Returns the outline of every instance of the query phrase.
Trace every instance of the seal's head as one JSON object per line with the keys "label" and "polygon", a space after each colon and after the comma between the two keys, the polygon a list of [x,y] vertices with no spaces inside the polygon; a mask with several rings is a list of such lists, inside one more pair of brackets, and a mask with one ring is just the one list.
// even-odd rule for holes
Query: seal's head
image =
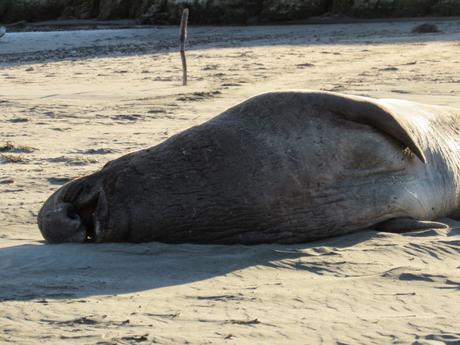
{"label": "seal's head", "polygon": [[38,215],[38,225],[43,236],[47,242],[53,244],[74,242],[78,243],[89,242],[98,242],[102,241],[103,236],[100,225],[100,218],[104,213],[105,202],[103,202],[102,192],[98,183],[95,183],[93,176],[89,176],[69,182],[49,197],[42,207]]}

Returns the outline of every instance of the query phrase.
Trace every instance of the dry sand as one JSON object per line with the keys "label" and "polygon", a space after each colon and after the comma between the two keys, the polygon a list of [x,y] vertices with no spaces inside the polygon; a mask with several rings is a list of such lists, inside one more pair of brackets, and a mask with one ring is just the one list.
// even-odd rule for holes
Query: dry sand
{"label": "dry sand", "polygon": [[327,90],[379,97],[399,98],[460,107],[460,21],[440,21],[441,34],[411,35],[412,22],[241,28],[193,28],[190,33],[190,86],[180,87],[180,58],[175,52],[177,28],[8,34],[0,40],[0,233],[0,344],[149,344],[341,344],[404,343],[425,344],[460,343],[460,223],[453,222],[450,230],[430,230],[402,235],[366,231],[339,238],[292,246],[270,245],[247,247],[149,244],[63,245],[44,245],[34,220],[39,207],[51,192],[70,179],[89,173],[122,154],[158,143],[177,132],[204,121],[245,98],[264,91],[294,88]]}

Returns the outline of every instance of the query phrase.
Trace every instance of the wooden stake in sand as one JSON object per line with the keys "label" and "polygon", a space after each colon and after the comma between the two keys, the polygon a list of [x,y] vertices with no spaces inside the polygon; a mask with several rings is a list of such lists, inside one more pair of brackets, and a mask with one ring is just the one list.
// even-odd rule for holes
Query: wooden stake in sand
{"label": "wooden stake in sand", "polygon": [[187,65],[185,51],[185,43],[187,39],[187,29],[188,23],[189,11],[187,8],[183,10],[180,28],[180,35],[179,39],[180,43],[180,51],[182,63],[183,71],[183,86],[187,85]]}

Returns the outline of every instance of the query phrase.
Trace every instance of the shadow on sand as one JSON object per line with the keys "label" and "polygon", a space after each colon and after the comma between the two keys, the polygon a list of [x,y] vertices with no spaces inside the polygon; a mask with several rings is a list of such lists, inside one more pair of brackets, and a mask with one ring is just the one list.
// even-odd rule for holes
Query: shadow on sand
{"label": "shadow on sand", "polygon": [[[376,231],[364,231],[357,233],[307,244],[291,245],[230,246],[214,245],[171,245],[158,243],[136,244],[118,244],[20,245],[0,249],[0,301],[43,299],[67,299],[82,298],[100,295],[111,295],[129,293],[191,283],[229,274],[233,272],[258,265],[278,268],[277,262],[284,260],[305,257],[300,269],[316,273],[317,266],[308,264],[308,257],[323,255],[334,255],[336,251],[380,236]],[[293,269],[299,269],[294,264]]]}

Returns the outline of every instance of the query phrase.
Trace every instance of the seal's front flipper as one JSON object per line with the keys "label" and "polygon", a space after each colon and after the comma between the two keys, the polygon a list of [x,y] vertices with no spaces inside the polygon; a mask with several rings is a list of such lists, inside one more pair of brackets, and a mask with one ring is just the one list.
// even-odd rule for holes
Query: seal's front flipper
{"label": "seal's front flipper", "polygon": [[406,232],[423,230],[428,229],[446,229],[450,227],[448,225],[440,222],[426,221],[420,221],[415,219],[409,218],[394,218],[396,219],[391,219],[378,224],[374,228],[379,231],[389,232],[396,233],[402,233]]}

